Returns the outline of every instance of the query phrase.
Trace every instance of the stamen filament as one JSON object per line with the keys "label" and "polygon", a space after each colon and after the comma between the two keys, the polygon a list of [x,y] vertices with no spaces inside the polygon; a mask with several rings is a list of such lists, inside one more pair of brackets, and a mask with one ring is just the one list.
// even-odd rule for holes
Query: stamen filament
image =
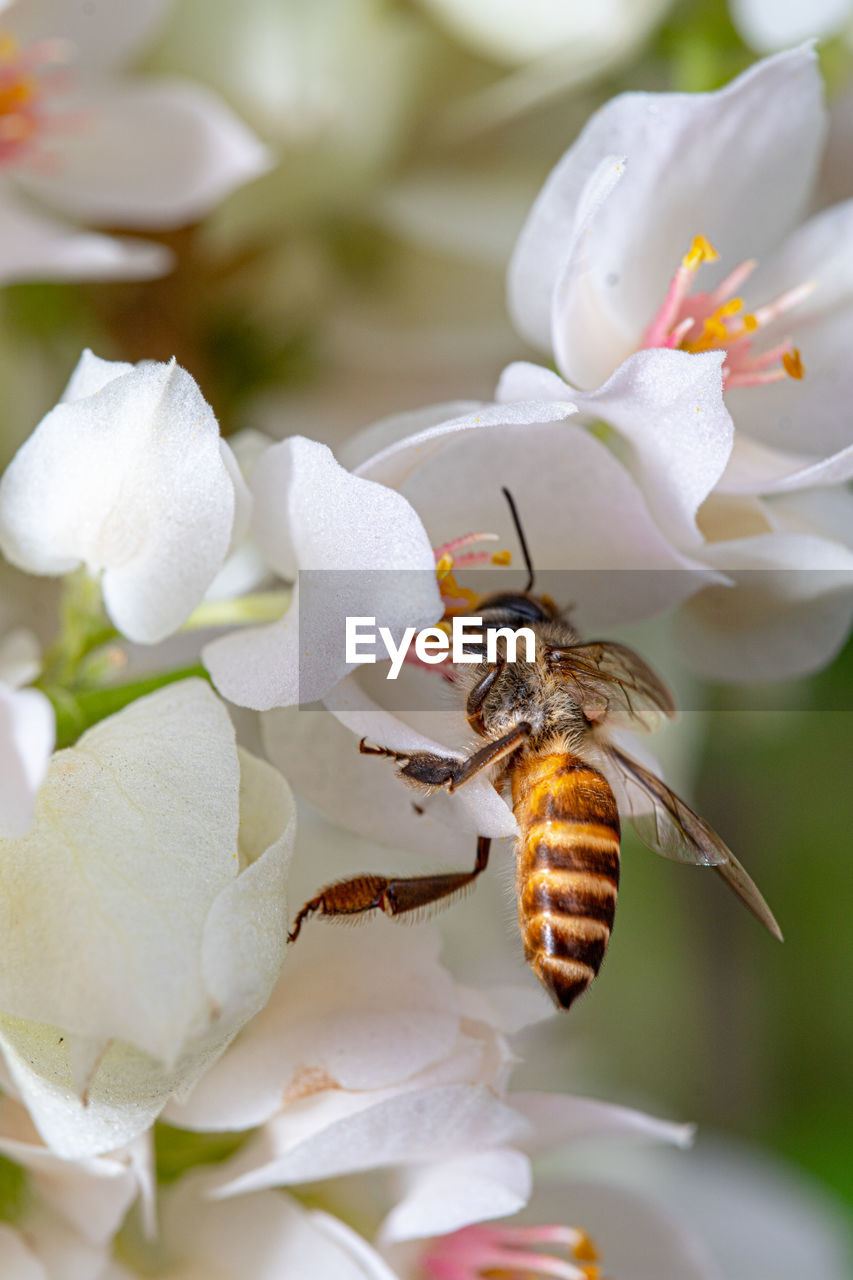
{"label": "stamen filament", "polygon": [[717,305],[732,295],[737,293],[755,269],[757,265],[756,260],[752,259],[740,263],[717,287],[709,296],[712,304]]}
{"label": "stamen filament", "polygon": [[[693,354],[714,351],[725,351],[727,356],[723,372],[724,387],[765,385],[788,377],[799,381],[806,371],[791,338],[763,353],[754,354],[750,340],[752,335],[801,303],[815,287],[811,281],[801,284],[749,312],[744,312],[744,301],[738,292],[757,266],[754,260],[742,261],[712,292],[691,294],[693,277],[703,264],[717,260],[717,251],[704,236],[697,236],[674,273],[662,305],[644,334],[643,346],[683,350]],[[736,315],[740,319],[736,325],[732,323]]]}

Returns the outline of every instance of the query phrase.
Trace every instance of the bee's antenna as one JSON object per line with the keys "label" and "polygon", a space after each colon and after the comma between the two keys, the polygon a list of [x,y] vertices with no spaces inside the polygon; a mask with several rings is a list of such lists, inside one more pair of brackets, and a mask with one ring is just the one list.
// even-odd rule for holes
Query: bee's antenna
{"label": "bee's antenna", "polygon": [[508,503],[529,576],[524,591],[528,592],[533,588],[535,574],[528,546],[514,500],[508,488],[502,486],[502,491]]}

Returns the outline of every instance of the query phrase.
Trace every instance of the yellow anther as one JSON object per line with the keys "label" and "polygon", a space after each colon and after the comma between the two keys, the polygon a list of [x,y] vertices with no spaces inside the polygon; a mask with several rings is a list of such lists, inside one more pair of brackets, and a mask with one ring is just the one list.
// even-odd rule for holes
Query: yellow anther
{"label": "yellow anther", "polygon": [[739,312],[743,306],[743,300],[738,297],[734,297],[718,309],[715,314],[723,318],[726,318]]}
{"label": "yellow anther", "polygon": [[693,240],[690,248],[682,260],[682,266],[691,271],[697,270],[703,263],[716,261],[719,256],[714,247],[706,237],[698,235]]}
{"label": "yellow anther", "polygon": [[602,1272],[600,1267],[594,1264],[591,1264],[580,1269],[587,1280],[602,1280]]}
{"label": "yellow anther", "polygon": [[440,581],[450,573],[454,563],[453,557],[445,553],[439,560],[436,566],[436,578]]}
{"label": "yellow anther", "polygon": [[805,371],[799,350],[795,348],[792,351],[786,352],[782,355],[782,363],[786,373],[793,379],[800,380],[804,377]]}
{"label": "yellow anther", "polygon": [[756,316],[750,313],[748,313],[743,316],[743,326],[745,331],[752,332],[759,328],[759,322]]}
{"label": "yellow anther", "polygon": [[442,583],[442,594],[451,598],[464,600],[470,606],[475,607],[477,603],[478,599],[477,595],[469,589],[460,587],[451,573],[448,569],[443,576]]}
{"label": "yellow anther", "polygon": [[585,1232],[581,1232],[579,1241],[575,1246],[574,1251],[575,1257],[580,1261],[596,1262],[600,1256],[592,1240]]}
{"label": "yellow anther", "polygon": [[491,557],[491,561],[494,565],[501,566],[507,566],[511,564],[512,558],[512,553],[508,550],[502,550],[494,553]]}

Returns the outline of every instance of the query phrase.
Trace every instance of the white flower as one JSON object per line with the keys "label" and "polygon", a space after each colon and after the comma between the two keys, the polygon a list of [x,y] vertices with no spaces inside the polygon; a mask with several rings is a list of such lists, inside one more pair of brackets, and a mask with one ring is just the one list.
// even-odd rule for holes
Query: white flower
{"label": "white flower", "polygon": [[236,8],[229,0],[183,0],[176,8],[157,56],[159,66],[193,76],[220,91],[282,159],[280,165],[265,180],[240,194],[217,217],[214,230],[227,237],[253,235],[280,237],[282,224],[303,221],[327,210],[338,211],[363,193],[394,159],[402,143],[421,89],[432,42],[412,15],[392,9],[377,0],[311,0],[311,4],[250,0]]}
{"label": "white flower", "polygon": [[147,277],[169,269],[170,255],[157,245],[84,232],[39,210],[42,204],[76,219],[118,227],[170,228],[197,219],[228,193],[269,168],[267,153],[251,132],[211,93],[183,80],[133,78],[120,75],[120,66],[148,39],[168,8],[168,0],[114,0],[110,3],[69,4],[59,0],[16,0],[0,13],[0,52],[4,89],[0,126],[0,280],[122,278]]}
{"label": "white flower", "polygon": [[397,1280],[393,1275],[370,1246],[326,1213],[307,1209],[288,1196],[272,1191],[261,1191],[222,1203],[209,1199],[211,1176],[202,1170],[188,1174],[161,1195],[159,1239],[148,1247],[138,1240],[122,1249],[122,1263],[114,1263],[102,1280],[129,1280],[133,1277],[164,1274],[233,1280],[279,1280]]}
{"label": "white flower", "polygon": [[191,1083],[269,996],[282,960],[287,915],[283,887],[295,823],[286,783],[273,769],[236,748],[233,729],[222,704],[202,681],[185,681],[143,698],[86,732],[74,748],[56,753],[40,792],[35,827],[26,838],[0,841],[0,910],[4,947],[0,978],[0,1042],[13,1082],[47,1145],[59,1155],[76,1157],[112,1150],[148,1127],[174,1090]]}
{"label": "white flower", "polygon": [[[822,494],[853,477],[853,454],[848,419],[850,365],[842,354],[853,312],[853,258],[848,247],[853,201],[823,212],[792,233],[816,176],[825,126],[821,84],[813,53],[802,48],[763,62],[718,93],[693,95],[623,94],[597,113],[547,181],[518,242],[510,271],[510,302],[518,327],[534,345],[553,352],[567,382],[589,387],[628,364],[662,352],[694,361],[699,353],[721,359],[726,402],[737,428],[733,441],[711,439],[701,419],[682,419],[680,431],[649,417],[627,429],[612,421],[628,447],[621,452],[660,519],[662,490],[704,488],[704,504],[693,506],[692,544],[668,521],[665,528],[698,559],[725,573],[744,590],[703,596],[684,614],[685,638],[698,668],[716,676],[774,677],[816,669],[838,649],[850,627],[853,509],[846,489],[824,498],[838,514],[833,523],[817,514]],[[503,399],[563,399],[575,393],[551,373],[527,364],[507,369],[498,392]],[[698,271],[708,274],[708,292],[693,291]],[[755,254],[770,253],[752,277]],[[677,245],[691,246],[679,265]]]}
{"label": "white flower", "polygon": [[580,62],[582,58],[592,59],[599,48],[613,51],[636,42],[654,23],[665,7],[667,0],[636,3],[623,0],[591,8],[580,0],[538,0],[522,9],[508,0],[489,3],[485,0],[420,0],[424,7],[433,12],[457,35],[480,53],[510,65],[517,65],[561,49],[566,56]]}
{"label": "white flower", "polygon": [[470,129],[497,123],[617,68],[639,49],[669,8],[672,0],[607,0],[591,5],[581,0],[536,0],[523,6],[511,0],[419,0],[454,35],[476,53],[509,68],[509,73],[451,107],[449,118],[457,128]]}
{"label": "white flower", "polygon": [[55,740],[55,716],[49,700],[38,690],[20,687],[36,679],[40,669],[39,643],[29,631],[19,629],[8,634],[0,643],[0,838],[23,836],[32,825],[37,790],[45,775]]}
{"label": "white flower", "polygon": [[[805,1271],[826,1280],[844,1280],[848,1276],[853,1239],[846,1209],[826,1188],[772,1154],[702,1130],[687,1159],[652,1144],[623,1151],[618,1162],[590,1146],[549,1162],[549,1176],[539,1182],[535,1204],[538,1215],[552,1213],[566,1199],[576,1203],[584,1224],[599,1244],[611,1273],[635,1277],[628,1213],[622,1218],[627,1231],[620,1231],[619,1214],[608,1214],[608,1193],[635,1198],[638,1187],[649,1201],[659,1203],[691,1235],[694,1251],[701,1251],[712,1276],[733,1280],[751,1280],[765,1276],[780,1280],[797,1280]],[[637,1280],[657,1280],[657,1273],[637,1268]],[[596,1185],[595,1196],[580,1182]],[[609,1243],[607,1231],[614,1227]]]}
{"label": "white flower", "polygon": [[853,5],[850,0],[728,0],[732,20],[746,43],[759,52],[766,53],[797,44],[810,37],[823,38],[835,35],[853,20]]}
{"label": "white flower", "polygon": [[170,1104],[165,1118],[186,1128],[260,1129],[213,1177],[214,1195],[227,1196],[387,1168],[394,1171],[394,1191],[380,1234],[385,1243],[437,1234],[518,1210],[531,1195],[528,1150],[585,1136],[687,1142],[691,1131],[604,1103],[558,1095],[513,1095],[506,1092],[513,1058],[507,1035],[551,1010],[543,996],[511,987],[478,992],[457,985],[438,961],[435,937],[423,927],[405,931],[379,918],[352,935],[320,928],[306,929],[293,949],[269,1003],[195,1087],[185,1102]]}
{"label": "white flower", "polygon": [[110,1251],[107,1245],[95,1244],[81,1236],[56,1214],[43,1208],[28,1214],[25,1220],[19,1227],[0,1221],[0,1274],[12,1280],[104,1280],[110,1263]]}
{"label": "white flower", "polygon": [[[840,359],[853,296],[847,225],[853,217],[853,203],[822,213],[796,230],[817,173],[826,124],[821,80],[813,51],[800,49],[760,62],[719,92],[704,94],[625,94],[608,102],[591,120],[548,179],[519,238],[509,273],[510,305],[520,332],[538,348],[554,353],[562,375],[573,385],[590,388],[605,379],[632,353],[643,348],[675,347],[690,351],[725,351],[726,398],[738,428],[773,448],[818,456],[851,443],[843,411],[849,372]],[[799,380],[796,348],[802,350],[806,376]],[[701,273],[702,293],[694,288]]]}
{"label": "white flower", "polygon": [[254,498],[252,536],[268,564],[287,580],[312,570],[310,604],[300,611],[299,589],[281,622],[228,635],[206,645],[202,657],[218,689],[233,702],[258,709],[311,701],[326,694],[352,667],[345,662],[344,629],[346,616],[373,616],[396,635],[407,625],[426,626],[443,614],[435,578],[433,554],[421,522],[399,493],[351,475],[335,461],[328,447],[296,436],[269,448],[254,466],[251,485]]}
{"label": "white flower", "polygon": [[102,360],[85,351],[58,405],[45,416],[0,479],[0,547],[11,562],[32,573],[60,575],[84,565],[91,574],[100,574],[105,606],[116,627],[130,639],[152,644],[176,630],[199,603],[224,562],[235,530],[235,493],[243,495],[238,468],[227,445],[220,440],[217,422],[192,377],[177,365],[144,362],[136,366]]}
{"label": "white flower", "polygon": [[155,1187],[151,1135],[142,1135],[125,1147],[110,1153],[76,1160],[63,1158],[49,1149],[40,1138],[25,1107],[8,1092],[8,1083],[4,1080],[4,1092],[0,1100],[0,1155],[17,1167],[15,1176],[20,1180],[22,1208],[46,1207],[93,1245],[108,1244],[121,1225],[131,1205],[140,1197],[144,1221],[153,1232]]}
{"label": "white flower", "polygon": [[239,468],[242,483],[239,487],[240,505],[245,508],[245,521],[241,514],[229,554],[222,568],[204,595],[206,601],[228,600],[268,585],[274,576],[249,532],[251,499],[248,488],[255,466],[274,442],[273,438],[260,431],[248,428],[231,435],[227,443]]}

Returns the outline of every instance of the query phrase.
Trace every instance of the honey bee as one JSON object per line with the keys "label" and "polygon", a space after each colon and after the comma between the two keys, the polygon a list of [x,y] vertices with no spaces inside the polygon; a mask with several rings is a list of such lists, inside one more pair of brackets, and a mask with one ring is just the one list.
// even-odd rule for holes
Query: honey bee
{"label": "honey bee", "polygon": [[[623,644],[607,641],[583,642],[571,624],[548,598],[531,594],[535,573],[511,495],[505,490],[528,569],[526,589],[486,596],[476,606],[485,634],[492,628],[530,628],[535,636],[535,659],[507,662],[505,647],[494,662],[455,668],[454,681],[463,694],[467,721],[484,745],[466,760],[422,751],[406,753],[360,741],[360,752],[394,759],[399,777],[426,793],[442,787],[452,792],[487,770],[500,794],[509,789],[519,829],[516,845],[516,886],[519,923],[527,962],[558,1005],[566,1010],[585,991],[600,969],[613,927],[620,873],[620,817],[612,783],[622,792],[623,806],[643,842],[665,857],[714,868],[754,915],[781,941],[779,926],[753,881],[718,834],[660,779],[613,740],[613,732],[622,728],[649,731],[676,711],[671,692],[641,656]],[[351,916],[379,909],[392,918],[425,908],[467,889],[487,866],[491,839],[479,836],[474,870],[404,878],[365,874],[326,886],[297,913],[288,941],[294,941],[308,915]]]}

